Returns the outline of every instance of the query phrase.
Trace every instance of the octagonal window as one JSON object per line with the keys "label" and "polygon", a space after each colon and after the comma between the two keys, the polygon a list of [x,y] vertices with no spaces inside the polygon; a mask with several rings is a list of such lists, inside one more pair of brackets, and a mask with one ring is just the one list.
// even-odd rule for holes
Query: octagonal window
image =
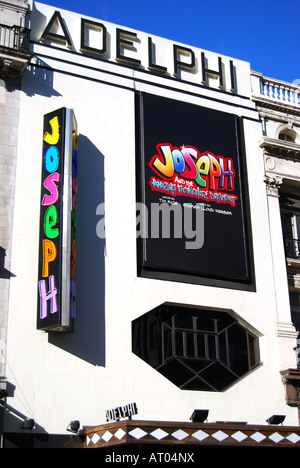
{"label": "octagonal window", "polygon": [[253,369],[259,365],[259,352],[258,337],[252,333],[227,312],[204,310],[178,306],[161,305],[138,318],[132,322],[132,349],[135,354],[181,389],[188,390],[211,391],[223,391]]}

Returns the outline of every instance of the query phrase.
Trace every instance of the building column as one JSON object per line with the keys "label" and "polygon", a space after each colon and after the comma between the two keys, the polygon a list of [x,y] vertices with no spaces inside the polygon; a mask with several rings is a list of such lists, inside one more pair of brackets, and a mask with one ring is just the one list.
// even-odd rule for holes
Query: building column
{"label": "building column", "polygon": [[284,248],[279,200],[279,188],[282,183],[282,178],[278,177],[271,177],[267,176],[265,180],[266,184],[269,215],[270,237],[273,265],[273,274],[276,298],[276,309],[277,323],[275,332],[279,342],[280,362],[280,370],[297,367],[296,360],[296,354],[294,351],[298,334],[293,325],[291,319],[291,314],[289,296],[288,282],[286,266],[286,260]]}
{"label": "building column", "polygon": [[300,369],[297,369],[297,362],[295,350],[297,343],[297,339],[298,333],[293,325],[291,321],[291,314],[289,298],[287,272],[285,267],[286,263],[282,231],[279,198],[279,188],[282,182],[282,178],[278,177],[269,177],[267,176],[265,180],[267,189],[269,215],[270,237],[272,253],[274,282],[276,298],[276,307],[277,323],[275,332],[278,340],[280,364],[280,372],[285,389],[285,397],[287,405],[294,407],[298,407],[299,420],[300,422]]}

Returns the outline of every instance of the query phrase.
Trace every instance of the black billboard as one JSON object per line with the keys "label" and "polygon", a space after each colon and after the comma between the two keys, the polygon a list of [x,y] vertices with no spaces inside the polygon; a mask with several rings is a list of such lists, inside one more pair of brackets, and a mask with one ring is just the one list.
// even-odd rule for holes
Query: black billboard
{"label": "black billboard", "polygon": [[138,150],[137,155],[137,228],[138,250],[138,275],[143,276],[193,282],[228,282],[246,285],[253,284],[253,272],[250,254],[251,250],[249,212],[246,170],[243,149],[243,134],[242,123],[236,115],[184,102],[142,93],[137,95]]}

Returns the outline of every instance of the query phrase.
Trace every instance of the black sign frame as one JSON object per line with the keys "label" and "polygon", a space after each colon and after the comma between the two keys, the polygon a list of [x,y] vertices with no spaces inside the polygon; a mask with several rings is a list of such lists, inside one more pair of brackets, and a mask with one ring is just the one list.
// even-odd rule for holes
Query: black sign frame
{"label": "black sign frame", "polygon": [[[249,196],[245,153],[243,119],[233,114],[147,93],[136,93],[136,131],[137,142],[136,164],[137,170],[136,201],[150,210],[151,203],[165,201],[171,198],[179,203],[200,204],[212,209],[214,215],[206,211],[204,219],[205,230],[203,247],[197,251],[188,251],[183,249],[179,241],[172,239],[151,239],[150,230],[149,211],[147,214],[148,237],[137,235],[137,275],[143,277],[255,291],[255,282]],[[222,155],[226,160],[231,159],[234,166],[235,186],[233,191],[223,190],[223,194],[231,194],[236,196],[232,205],[191,196],[187,197],[163,193],[157,189],[149,188],[150,177],[154,175],[150,162],[156,156],[163,160],[159,150],[159,144],[170,144],[171,148],[179,148],[185,144],[198,149],[200,154],[207,152],[218,157]],[[224,251],[214,254],[213,245],[218,246],[218,236],[222,236],[221,247],[227,244],[232,253],[226,256]],[[168,261],[176,251],[178,261]],[[156,176],[156,180],[168,180]],[[193,255],[196,261],[189,263]],[[234,239],[233,232],[239,233]]]}

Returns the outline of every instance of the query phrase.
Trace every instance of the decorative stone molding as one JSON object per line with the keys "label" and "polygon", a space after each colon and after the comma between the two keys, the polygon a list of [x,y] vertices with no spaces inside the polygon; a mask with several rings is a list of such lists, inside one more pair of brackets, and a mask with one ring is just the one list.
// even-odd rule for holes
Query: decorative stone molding
{"label": "decorative stone molding", "polygon": [[286,388],[286,402],[289,406],[294,407],[300,407],[300,369],[287,369],[281,372],[282,380]]}
{"label": "decorative stone molding", "polygon": [[0,52],[0,77],[1,79],[10,78],[16,78],[20,76],[26,68],[30,60],[20,57],[6,56]]}
{"label": "decorative stone molding", "polygon": [[287,338],[291,338],[295,340],[295,343],[298,335],[298,333],[295,329],[292,323],[277,322],[276,332],[275,332],[277,337]]}
{"label": "decorative stone molding", "polygon": [[283,158],[296,160],[300,161],[300,145],[296,143],[284,141],[279,139],[275,139],[267,137],[262,137],[259,142],[259,146],[263,149],[265,154]]}
{"label": "decorative stone molding", "polygon": [[0,8],[14,11],[19,14],[20,13],[25,14],[29,9],[29,1],[27,0],[10,0],[8,1],[0,0]]}
{"label": "decorative stone molding", "polygon": [[292,113],[292,114],[285,111],[280,111],[273,109],[267,108],[260,106],[258,102],[256,106],[256,107],[262,119],[274,121],[283,125],[288,123],[288,122],[292,121],[293,125],[300,125],[300,113],[298,110],[296,113]]}
{"label": "decorative stone molding", "polygon": [[278,190],[282,183],[282,177],[276,176],[272,177],[267,175],[264,180],[265,184],[266,182],[267,191],[267,195],[275,197],[279,197]]}
{"label": "decorative stone molding", "polygon": [[[297,290],[300,290],[300,273],[288,272],[288,283],[289,287],[293,288]],[[300,267],[300,260],[294,260],[294,262],[292,258],[290,262],[288,258],[287,263],[287,267],[290,268],[295,268],[295,262],[297,266],[299,269]]]}

